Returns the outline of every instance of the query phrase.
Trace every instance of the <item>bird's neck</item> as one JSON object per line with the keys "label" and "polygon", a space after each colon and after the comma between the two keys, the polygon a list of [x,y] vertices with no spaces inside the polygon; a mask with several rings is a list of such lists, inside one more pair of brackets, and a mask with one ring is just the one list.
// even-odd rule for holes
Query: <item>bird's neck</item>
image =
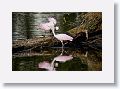
{"label": "bird's neck", "polygon": [[55,30],[54,32],[55,28],[52,28],[52,32],[55,37]]}

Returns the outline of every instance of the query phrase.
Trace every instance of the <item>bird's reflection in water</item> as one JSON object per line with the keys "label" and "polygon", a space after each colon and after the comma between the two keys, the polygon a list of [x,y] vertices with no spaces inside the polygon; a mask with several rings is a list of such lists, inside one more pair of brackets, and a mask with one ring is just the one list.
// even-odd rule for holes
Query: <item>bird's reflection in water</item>
{"label": "bird's reflection in water", "polygon": [[36,50],[29,52],[21,53],[14,55],[18,57],[14,57],[13,61],[12,61],[14,65],[13,64],[12,70],[15,71],[47,71],[45,70],[50,71],[101,71],[102,69],[102,52],[97,50],[89,50],[77,49],[73,49],[66,47],[63,48],[65,49],[61,49],[61,47],[59,48],[55,48],[47,49],[47,48],[41,51],[42,50],[38,51]]}
{"label": "bird's reflection in water", "polygon": [[59,65],[59,63],[64,63],[65,62],[73,59],[72,55],[64,55],[64,49],[62,47],[62,51],[60,55],[56,57],[54,57],[53,61],[51,63],[47,61],[40,62],[38,65],[39,68],[45,69],[49,71],[55,71],[56,69]]}

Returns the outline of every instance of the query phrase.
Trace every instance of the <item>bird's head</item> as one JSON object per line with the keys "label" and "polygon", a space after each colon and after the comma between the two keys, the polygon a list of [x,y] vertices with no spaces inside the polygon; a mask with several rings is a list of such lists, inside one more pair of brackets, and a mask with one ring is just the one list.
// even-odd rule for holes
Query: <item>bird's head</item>
{"label": "bird's head", "polygon": [[55,26],[57,22],[56,19],[52,18],[48,18],[48,21],[53,23]]}

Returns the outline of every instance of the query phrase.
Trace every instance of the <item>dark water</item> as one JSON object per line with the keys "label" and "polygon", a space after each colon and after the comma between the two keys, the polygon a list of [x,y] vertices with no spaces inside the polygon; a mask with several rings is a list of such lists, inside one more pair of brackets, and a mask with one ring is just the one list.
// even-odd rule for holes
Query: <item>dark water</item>
{"label": "dark water", "polygon": [[54,48],[45,48],[41,50],[42,49],[38,48],[32,50],[28,50],[26,51],[13,54],[13,58],[12,63],[13,63],[12,70],[15,71],[102,71],[102,51],[100,50],[95,50],[89,49],[91,50],[81,49],[80,48],[78,49],[67,48],[61,49],[63,48],[58,48],[52,47]]}

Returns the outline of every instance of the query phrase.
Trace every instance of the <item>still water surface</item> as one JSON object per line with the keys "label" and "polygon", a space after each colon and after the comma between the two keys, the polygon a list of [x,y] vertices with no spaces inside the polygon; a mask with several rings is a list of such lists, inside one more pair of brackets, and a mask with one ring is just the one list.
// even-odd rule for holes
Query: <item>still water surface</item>
{"label": "still water surface", "polygon": [[38,48],[32,50],[28,50],[23,52],[15,53],[13,53],[13,59],[12,64],[13,62],[12,70],[15,71],[102,71],[102,51],[100,50],[95,50],[91,49],[89,50],[77,48],[78,49],[68,48],[64,48],[64,49],[57,47],[58,48],[54,47],[50,48],[45,48],[41,50]]}

